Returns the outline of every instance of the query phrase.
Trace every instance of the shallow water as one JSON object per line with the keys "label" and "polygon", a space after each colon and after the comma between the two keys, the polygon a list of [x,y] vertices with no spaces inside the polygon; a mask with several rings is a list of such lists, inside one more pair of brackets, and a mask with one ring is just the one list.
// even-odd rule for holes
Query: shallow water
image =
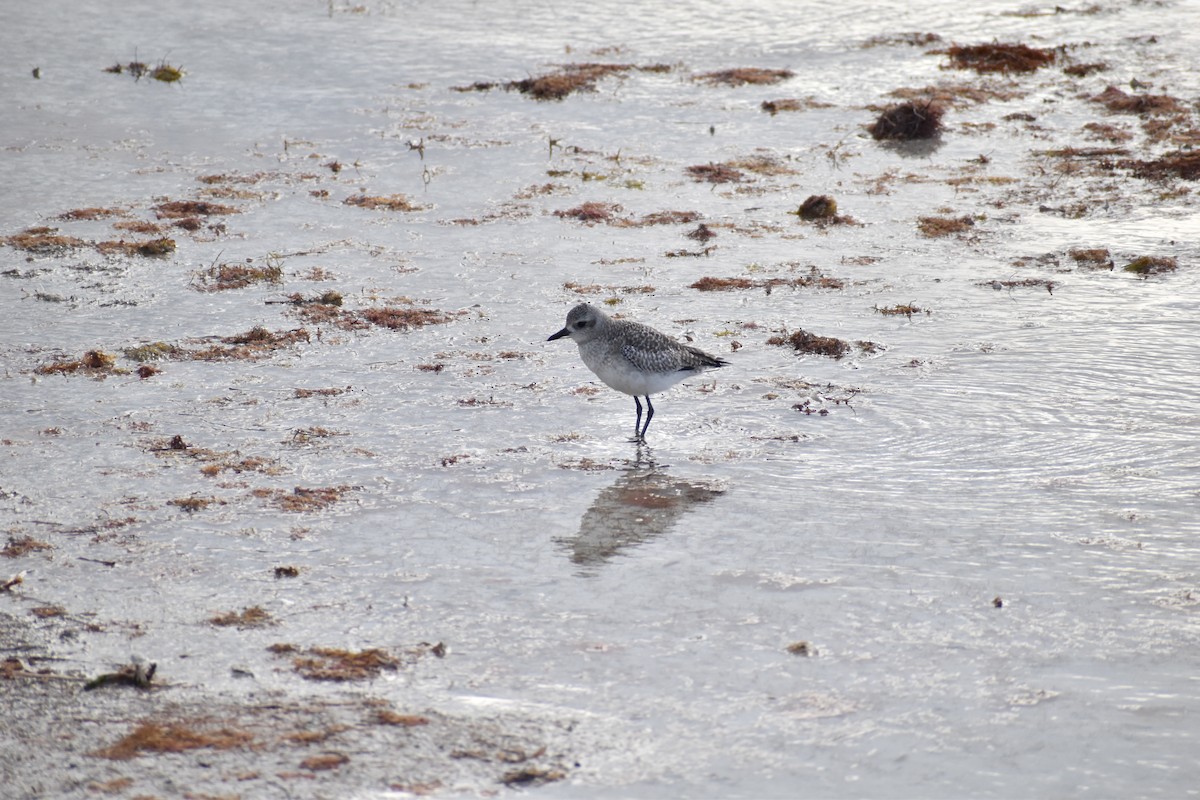
{"label": "shallow water", "polygon": [[[144,653],[176,684],[234,698],[372,695],[414,707],[509,710],[566,729],[567,778],[536,790],[549,797],[1195,796],[1200,472],[1197,216],[1193,185],[1059,171],[1046,150],[1094,145],[1081,126],[1096,121],[1128,129],[1134,158],[1162,155],[1169,144],[1148,141],[1137,117],[1108,114],[1086,98],[1135,78],[1185,101],[1195,131],[1197,8],[1189,5],[1105,5],[1030,16],[1003,2],[947,13],[941,4],[694,3],[668,9],[639,4],[256,4],[252,9],[216,2],[179,11],[148,3],[62,9],[30,3],[0,35],[10,68],[0,79],[11,112],[0,125],[3,236],[42,223],[87,240],[117,239],[109,220],[58,222],[73,207],[120,207],[146,221],[159,201],[204,197],[200,175],[248,176],[222,231],[171,232],[178,249],[166,259],[104,256],[88,248],[46,256],[0,247],[4,530],[52,545],[12,561],[29,573],[8,614],[45,602],[110,626],[56,643],[64,668],[91,675]],[[648,448],[627,443],[633,404],[594,382],[569,342],[545,342],[574,302],[614,298],[617,309],[734,362],[659,397]],[[260,361],[164,361],[155,377],[33,374],[52,359],[243,331],[307,327],[311,339]],[[276,667],[264,647],[280,641],[356,649],[445,641],[449,655],[363,687],[314,685]],[[936,148],[882,147],[862,133],[893,89],[966,82],[1020,95],[952,108]],[[948,42],[1022,41],[1109,66],[1098,75],[1068,79],[1057,66],[1016,78],[981,78],[918,46],[863,43],[907,31],[935,32]],[[414,331],[346,330],[299,321],[281,298],[332,289],[354,310],[403,297],[458,316]],[[515,92],[457,93],[451,87],[539,75],[562,63],[600,60],[675,67],[602,80],[597,92],[541,104]],[[590,226],[551,215],[589,200],[620,203],[627,218],[667,210],[695,210],[719,233],[710,256],[667,258],[694,225]],[[793,277],[814,266],[847,288],[702,293],[687,287],[703,276]],[[200,293],[197,275],[215,262],[282,263],[283,284]],[[768,154],[793,171],[717,187],[687,179],[685,166]],[[771,334],[801,328],[885,348],[835,361],[766,345]],[[272,469],[204,475],[194,458],[160,449],[177,433],[195,448],[267,459]],[[741,66],[793,69],[797,76],[775,87],[709,88],[690,75]],[[298,487],[353,487],[327,510],[289,514],[261,494]],[[818,229],[789,215],[807,195],[828,192],[859,224]],[[185,67],[177,86],[100,71],[135,58]],[[214,613],[257,605],[276,618],[274,628],[235,630],[205,624]],[[936,240],[918,235],[917,217],[977,215],[970,233]],[[405,214],[343,205],[356,194],[405,194],[426,208]],[[1143,280],[1119,268],[1138,255],[1176,256],[1180,270]],[[1072,247],[1108,247],[1117,270],[1084,271],[1065,254]],[[767,116],[762,100],[812,96],[832,107]],[[347,775],[343,794],[388,794],[387,779]],[[875,309],[903,302],[932,312],[888,318]],[[1056,287],[991,288],[991,281],[1051,279]],[[191,514],[167,501],[190,496],[219,500]],[[296,388],[335,388],[344,394],[296,398]],[[280,563],[301,568],[295,580],[271,576]],[[1052,210],[1084,201],[1082,217]],[[606,287],[581,296],[568,283]]]}

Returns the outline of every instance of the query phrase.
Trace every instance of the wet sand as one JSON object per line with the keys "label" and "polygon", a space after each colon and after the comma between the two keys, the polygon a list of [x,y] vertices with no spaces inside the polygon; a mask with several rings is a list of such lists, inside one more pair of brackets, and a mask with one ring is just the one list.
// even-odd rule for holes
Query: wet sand
{"label": "wet sand", "polygon": [[[617,2],[584,7],[368,4],[154,6],[21,7],[0,35],[9,63],[0,87],[12,110],[1,126],[0,355],[3,359],[0,597],[0,768],[14,797],[331,797],[491,794],[527,789],[553,797],[831,797],[1188,796],[1194,792],[1197,614],[1197,279],[1195,10],[1185,5],[975,8],[782,5],[762,2],[659,9]],[[647,447],[627,443],[633,403],[595,380],[569,343],[544,341],[581,300],[650,325],[732,363],[659,396]]]}

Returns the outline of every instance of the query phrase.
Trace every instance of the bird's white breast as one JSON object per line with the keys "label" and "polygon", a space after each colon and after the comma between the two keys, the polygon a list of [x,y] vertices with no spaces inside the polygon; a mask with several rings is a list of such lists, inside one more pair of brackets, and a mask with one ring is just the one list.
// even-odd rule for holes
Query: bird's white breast
{"label": "bird's white breast", "polygon": [[645,396],[664,391],[688,377],[692,373],[676,369],[659,372],[643,371],[634,366],[620,351],[601,341],[593,341],[579,345],[581,357],[587,367],[608,386],[623,393],[634,396]]}

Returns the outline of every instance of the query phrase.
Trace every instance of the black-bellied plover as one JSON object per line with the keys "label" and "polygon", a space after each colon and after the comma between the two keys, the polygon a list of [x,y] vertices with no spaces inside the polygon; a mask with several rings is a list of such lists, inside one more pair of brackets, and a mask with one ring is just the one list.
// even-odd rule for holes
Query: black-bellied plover
{"label": "black-bellied plover", "polygon": [[[677,383],[710,368],[728,366],[729,362],[677,341],[648,326],[630,321],[614,319],[592,305],[584,303],[576,306],[568,313],[565,327],[549,337],[548,342],[569,336],[578,346],[581,357],[587,367],[609,387],[634,397],[636,406],[635,435],[631,441],[643,442],[654,412],[649,395],[664,391]],[[645,426],[641,425],[642,407],[639,397],[645,397],[647,409]]]}

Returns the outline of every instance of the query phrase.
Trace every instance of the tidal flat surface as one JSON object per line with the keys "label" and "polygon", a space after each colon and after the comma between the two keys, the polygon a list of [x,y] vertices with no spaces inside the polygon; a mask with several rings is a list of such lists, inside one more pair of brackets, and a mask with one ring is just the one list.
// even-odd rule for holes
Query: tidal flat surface
{"label": "tidal flat surface", "polygon": [[[546,798],[873,797],[1189,797],[1198,795],[1200,595],[1200,214],[1197,209],[1200,10],[1192,3],[716,3],[215,2],[176,8],[148,2],[14,5],[0,31],[0,184],[0,650],[0,774],[11,797],[376,797],[532,794]],[[545,342],[582,300],[655,327],[732,362],[659,396],[647,446],[632,445],[633,402],[596,381],[569,341]],[[932,140],[875,140],[869,129],[902,103],[938,119]],[[976,45],[1024,46],[1032,63],[991,71],[971,59]],[[796,348],[808,335],[842,343],[841,357]]]}

